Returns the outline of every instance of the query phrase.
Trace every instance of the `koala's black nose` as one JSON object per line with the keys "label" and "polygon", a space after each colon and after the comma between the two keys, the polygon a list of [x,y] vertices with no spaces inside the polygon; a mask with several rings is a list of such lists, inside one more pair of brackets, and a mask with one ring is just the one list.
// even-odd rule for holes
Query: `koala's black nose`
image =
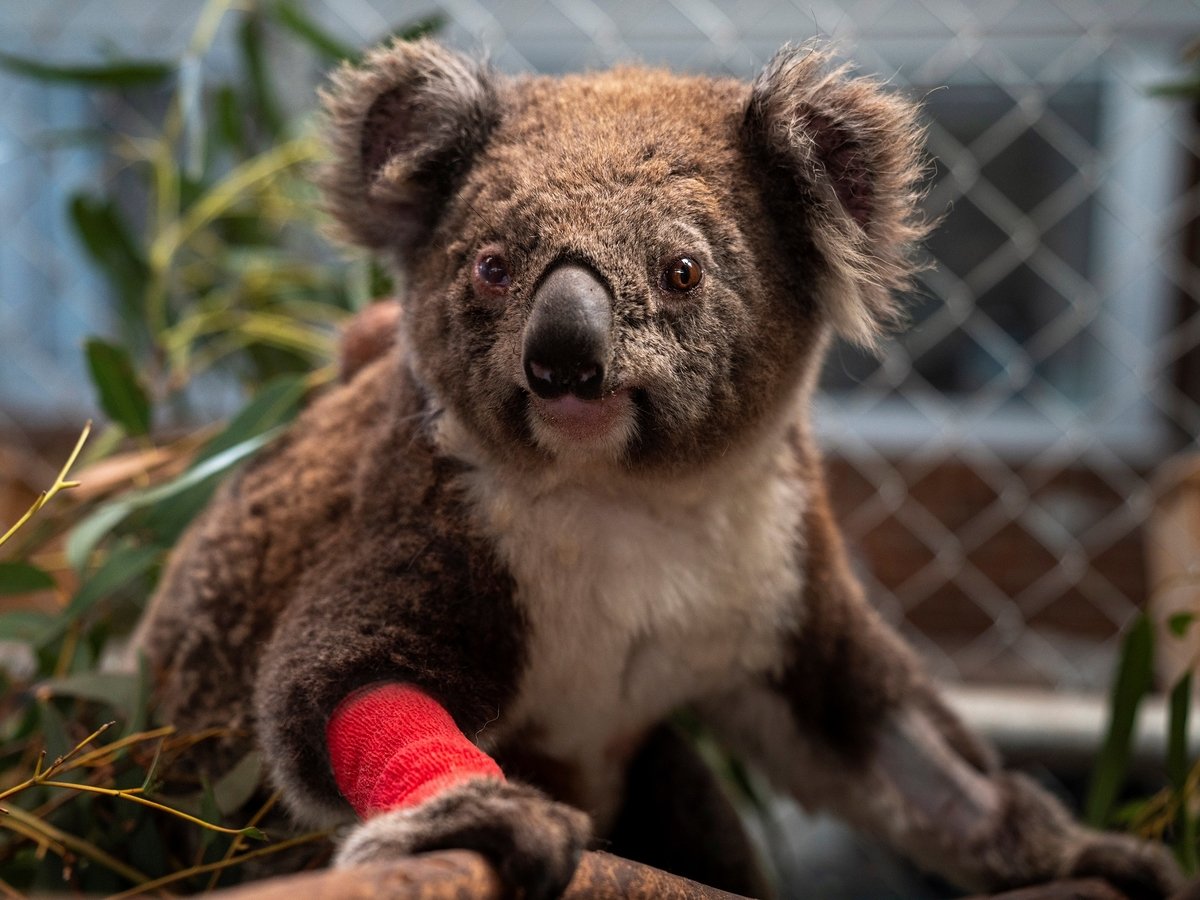
{"label": "koala's black nose", "polygon": [[551,272],[534,294],[532,313],[526,326],[523,351],[524,371],[529,388],[539,397],[550,399],[570,393],[583,399],[596,399],[601,396],[605,373],[611,355],[612,299],[606,287],[591,269],[575,264],[564,264]]}

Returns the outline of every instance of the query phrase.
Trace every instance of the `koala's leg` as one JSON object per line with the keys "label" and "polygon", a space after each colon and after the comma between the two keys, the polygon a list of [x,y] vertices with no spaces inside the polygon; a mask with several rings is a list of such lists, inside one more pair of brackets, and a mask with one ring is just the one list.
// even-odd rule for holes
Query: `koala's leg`
{"label": "koala's leg", "polygon": [[716,777],[691,744],[673,726],[661,725],[651,733],[635,756],[627,772],[622,805],[606,846],[609,851],[732,893],[753,897],[766,897],[773,894],[738,815]]}
{"label": "koala's leg", "polygon": [[801,732],[784,698],[770,686],[761,684],[711,700],[705,708],[709,718],[730,745],[763,763],[774,781],[789,791],[807,808],[828,810],[858,828],[881,838],[921,865],[970,890],[993,891],[1066,877],[1104,877],[1133,897],[1165,897],[1178,887],[1181,878],[1166,848],[1127,836],[1091,831],[1074,821],[1058,800],[1025,776],[995,768],[979,768],[939,726],[947,711],[932,712],[923,702],[892,711],[881,723],[869,752],[848,757],[819,737]]}
{"label": "koala's leg", "polygon": [[910,651],[865,602],[845,565],[829,518],[814,514],[809,520],[807,580],[803,617],[796,633],[785,638],[780,667],[705,703],[701,710],[731,745],[764,764],[772,778],[807,806],[829,810],[863,830],[879,836],[921,865],[969,889],[990,891],[1071,876],[1103,876],[1134,897],[1161,897],[1179,884],[1179,872],[1166,848],[1129,837],[1096,832],[1079,825],[1056,799],[1025,776],[1000,769],[991,750],[969,732],[937,696]]}

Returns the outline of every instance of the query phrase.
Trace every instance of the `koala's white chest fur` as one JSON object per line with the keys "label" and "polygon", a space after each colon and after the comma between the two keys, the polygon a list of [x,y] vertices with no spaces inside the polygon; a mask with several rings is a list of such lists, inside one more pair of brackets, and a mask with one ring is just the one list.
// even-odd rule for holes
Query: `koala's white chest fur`
{"label": "koala's white chest fur", "polygon": [[515,702],[480,739],[486,747],[500,742],[517,728],[545,754],[578,765],[596,816],[603,818],[608,798],[616,799],[625,756],[643,732],[677,706],[728,684],[742,674],[772,669],[779,661],[781,636],[797,617],[802,583],[798,525],[804,512],[803,489],[779,460],[764,459],[714,478],[642,486],[580,485],[566,478],[501,475],[482,467],[467,477],[468,494],[516,583],[516,597],[530,628],[527,663]]}

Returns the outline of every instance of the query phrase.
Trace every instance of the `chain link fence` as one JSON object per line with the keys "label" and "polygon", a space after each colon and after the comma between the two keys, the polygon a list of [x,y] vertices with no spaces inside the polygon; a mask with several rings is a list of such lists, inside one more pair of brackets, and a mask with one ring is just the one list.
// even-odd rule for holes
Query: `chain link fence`
{"label": "chain link fence", "polygon": [[[307,0],[305,12],[346,43],[366,44],[420,14],[441,12],[443,41],[489,56],[502,71],[562,72],[636,59],[680,69],[751,76],[783,42],[826,37],[861,68],[924,100],[932,168],[927,210],[944,221],[928,247],[932,264],[911,301],[913,326],[875,359],[841,346],[830,357],[819,415],[838,507],[868,584],[884,609],[945,677],[1042,683],[1098,691],[1108,678],[1120,629],[1149,599],[1145,530],[1162,484],[1155,474],[1200,434],[1200,287],[1197,172],[1200,168],[1194,99],[1158,95],[1156,87],[1188,76],[1185,49],[1200,33],[1197,2],[864,0],[854,3],[681,0],[599,3],[586,0],[449,1],[417,7],[380,0]],[[143,114],[95,96],[0,75],[0,428],[14,434],[70,422],[88,413],[79,345],[85,334],[110,328],[95,279],[71,233],[63,209],[74,190],[118,177],[87,144],[69,136]],[[69,63],[113,55],[166,57],[181,52],[196,21],[194,3],[56,2],[0,8],[0,50]],[[316,71],[284,79],[296,108],[310,106]],[[232,66],[231,40],[218,40],[205,66]]]}

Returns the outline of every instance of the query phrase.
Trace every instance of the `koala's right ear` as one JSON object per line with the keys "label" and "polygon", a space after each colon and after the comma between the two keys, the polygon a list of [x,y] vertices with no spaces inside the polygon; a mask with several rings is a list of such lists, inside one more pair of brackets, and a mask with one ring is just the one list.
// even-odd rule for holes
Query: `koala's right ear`
{"label": "koala's right ear", "polygon": [[366,247],[411,249],[429,234],[443,205],[487,139],[500,114],[494,79],[485,67],[426,39],[412,42],[397,41],[369,53],[360,65],[343,65],[321,96],[327,113],[332,158],[318,176],[328,208],[338,225],[341,239]]}

